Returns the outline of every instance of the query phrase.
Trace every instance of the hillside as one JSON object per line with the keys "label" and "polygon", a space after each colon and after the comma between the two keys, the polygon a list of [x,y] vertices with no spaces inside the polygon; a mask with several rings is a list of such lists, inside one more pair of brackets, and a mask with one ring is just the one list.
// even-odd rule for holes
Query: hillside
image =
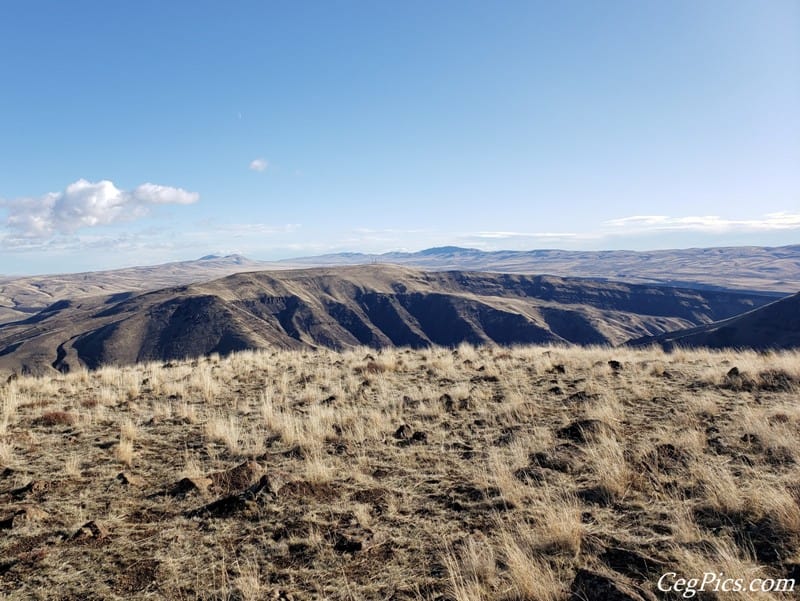
{"label": "hillside", "polygon": [[629,343],[633,346],[645,346],[657,343],[667,349],[676,347],[745,348],[760,350],[800,348],[800,293],[799,293],[735,317],[712,323],[635,340]]}
{"label": "hillside", "polygon": [[[165,364],[146,364],[0,382],[0,596],[9,601],[270,601],[355,600],[436,601],[675,601],[689,597],[657,588],[708,573],[770,587],[774,592],[713,592],[714,582],[694,598],[709,601],[786,601],[796,599],[800,577],[800,412],[797,401],[800,355],[634,349],[534,347],[498,348],[462,345],[455,349],[372,349],[250,352]],[[742,390],[729,375],[734,366],[753,386]]]}
{"label": "hillside", "polygon": [[219,256],[209,255],[197,260],[168,263],[159,265],[80,273],[21,277],[0,277],[0,324],[27,318],[46,307],[58,301],[107,294],[125,294],[210,280],[235,273],[275,267],[268,263],[250,260],[239,255]]}
{"label": "hillside", "polygon": [[544,250],[487,252],[456,247],[433,248],[414,253],[391,252],[380,255],[348,253],[296,258],[273,262],[255,261],[239,255],[219,256],[209,255],[197,260],[95,272],[24,277],[0,277],[0,324],[23,319],[56,302],[103,294],[124,294],[207,281],[234,273],[266,269],[281,270],[298,268],[370,264],[376,262],[402,265],[431,271],[455,270],[529,274],[542,274],[704,289],[729,289],[793,293],[800,289],[800,246],[754,247],[706,248],[641,252],[629,251],[580,251]]}
{"label": "hillside", "polygon": [[171,288],[121,298],[110,296],[61,301],[25,321],[0,326],[0,369],[39,373],[52,367],[60,370],[153,360],[169,360],[258,348],[328,348],[449,345],[494,343],[503,345],[538,343],[619,344],[626,340],[723,319],[764,304],[771,298],[760,294],[691,290],[552,277],[460,272],[423,272],[397,266],[371,266],[242,273],[211,282]]}

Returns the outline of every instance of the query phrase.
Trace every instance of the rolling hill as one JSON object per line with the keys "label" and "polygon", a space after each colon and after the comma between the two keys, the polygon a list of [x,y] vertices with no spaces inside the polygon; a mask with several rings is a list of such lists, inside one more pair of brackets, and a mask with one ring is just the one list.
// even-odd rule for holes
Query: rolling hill
{"label": "rolling hill", "polygon": [[218,256],[209,255],[197,260],[168,263],[154,266],[135,267],[105,271],[23,277],[0,277],[0,323],[22,320],[58,301],[107,294],[122,294],[205,281],[244,271],[273,268],[272,264],[252,260],[239,255]]}
{"label": "rolling hill", "polygon": [[79,367],[167,360],[264,347],[340,349],[362,345],[377,347],[498,343],[503,345],[530,343],[618,344],[633,339],[728,318],[769,302],[770,297],[754,293],[693,290],[553,277],[467,272],[424,272],[396,266],[368,266],[243,273],[208,282],[130,295],[107,295],[60,301],[28,319],[0,326],[0,369],[37,373],[53,368],[65,371]]}
{"label": "rolling hill", "polygon": [[677,346],[686,347],[730,348],[763,350],[776,349],[788,349],[800,347],[800,293],[794,295],[731,318],[699,326],[635,340],[629,343],[633,346],[645,346],[657,344],[668,350]]}

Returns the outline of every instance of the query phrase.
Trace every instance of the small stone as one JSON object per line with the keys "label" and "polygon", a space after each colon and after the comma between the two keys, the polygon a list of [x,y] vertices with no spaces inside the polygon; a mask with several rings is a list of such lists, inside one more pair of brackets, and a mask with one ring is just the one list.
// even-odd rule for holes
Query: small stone
{"label": "small stone", "polygon": [[577,571],[571,587],[570,601],[655,601],[655,596],[647,590],[618,581],[605,575],[582,568]]}
{"label": "small stone", "polygon": [[333,547],[336,552],[341,553],[348,553],[353,554],[362,550],[362,543],[357,540],[349,538],[343,535],[338,535]]}
{"label": "small stone", "polygon": [[26,506],[17,511],[15,516],[14,523],[21,522],[32,522],[39,521],[48,517],[49,515],[46,511],[34,506]]}
{"label": "small stone", "polygon": [[393,435],[395,439],[401,440],[405,440],[411,438],[413,434],[413,429],[407,424],[403,424],[395,431]]}
{"label": "small stone", "polygon": [[105,539],[109,534],[109,530],[104,526],[93,520],[85,523],[85,524],[73,534],[72,539],[74,540]]}
{"label": "small stone", "polygon": [[254,461],[247,461],[227,470],[213,473],[209,475],[212,489],[217,493],[228,494],[243,490],[255,482],[261,475],[263,471],[260,465]]}
{"label": "small stone", "polygon": [[588,442],[604,435],[613,436],[614,434],[613,428],[605,422],[595,419],[582,419],[573,422],[557,431],[557,437],[564,438],[583,443]]}
{"label": "small stone", "polygon": [[121,472],[115,477],[124,485],[128,485],[133,486],[137,488],[141,488],[145,486],[145,482],[143,478],[129,472]]}

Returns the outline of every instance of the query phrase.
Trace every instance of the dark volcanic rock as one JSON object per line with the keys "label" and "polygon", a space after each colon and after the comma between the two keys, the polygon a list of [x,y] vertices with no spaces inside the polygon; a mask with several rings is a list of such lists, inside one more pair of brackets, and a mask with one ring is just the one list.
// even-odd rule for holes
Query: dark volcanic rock
{"label": "dark volcanic rock", "polygon": [[228,517],[237,513],[246,512],[250,509],[257,509],[260,503],[264,502],[266,497],[274,497],[275,493],[272,490],[268,476],[264,475],[257,483],[241,493],[227,496],[196,509],[188,511],[184,514],[189,518],[201,516],[220,517]]}
{"label": "dark volcanic rock", "polygon": [[570,601],[657,601],[652,593],[638,587],[634,587],[605,575],[581,568],[577,572],[570,588]]}
{"label": "dark volcanic rock", "polygon": [[249,486],[261,475],[263,471],[260,465],[253,461],[247,461],[228,470],[212,473],[208,477],[211,481],[211,488],[215,493],[222,494],[230,494],[236,491],[240,491]]}
{"label": "dark volcanic rock", "polygon": [[403,440],[410,439],[413,434],[413,428],[407,424],[403,424],[396,429],[393,435],[394,439]]}
{"label": "dark volcanic rock", "polygon": [[658,574],[664,570],[664,562],[636,551],[619,547],[610,547],[600,554],[599,559],[613,570],[629,577],[644,580]]}
{"label": "dark volcanic rock", "polygon": [[591,441],[603,436],[615,436],[614,429],[604,421],[596,419],[581,419],[573,422],[557,431],[557,437],[564,438],[577,442],[583,443]]}

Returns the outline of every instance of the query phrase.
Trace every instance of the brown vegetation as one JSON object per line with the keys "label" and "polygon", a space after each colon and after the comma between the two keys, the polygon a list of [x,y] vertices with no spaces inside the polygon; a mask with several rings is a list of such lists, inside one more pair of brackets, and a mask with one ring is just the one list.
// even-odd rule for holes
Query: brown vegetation
{"label": "brown vegetation", "polygon": [[[479,348],[461,344],[457,349],[246,352],[201,360],[76,372],[46,379],[20,377],[0,386],[0,591],[11,599],[308,599],[577,600],[674,598],[657,591],[656,582],[665,571],[696,578],[706,571],[723,572],[737,578],[795,577],[800,569],[800,413],[795,399],[800,386],[800,353],[768,354],[555,347]],[[781,599],[781,595],[711,593],[706,599]]]}

